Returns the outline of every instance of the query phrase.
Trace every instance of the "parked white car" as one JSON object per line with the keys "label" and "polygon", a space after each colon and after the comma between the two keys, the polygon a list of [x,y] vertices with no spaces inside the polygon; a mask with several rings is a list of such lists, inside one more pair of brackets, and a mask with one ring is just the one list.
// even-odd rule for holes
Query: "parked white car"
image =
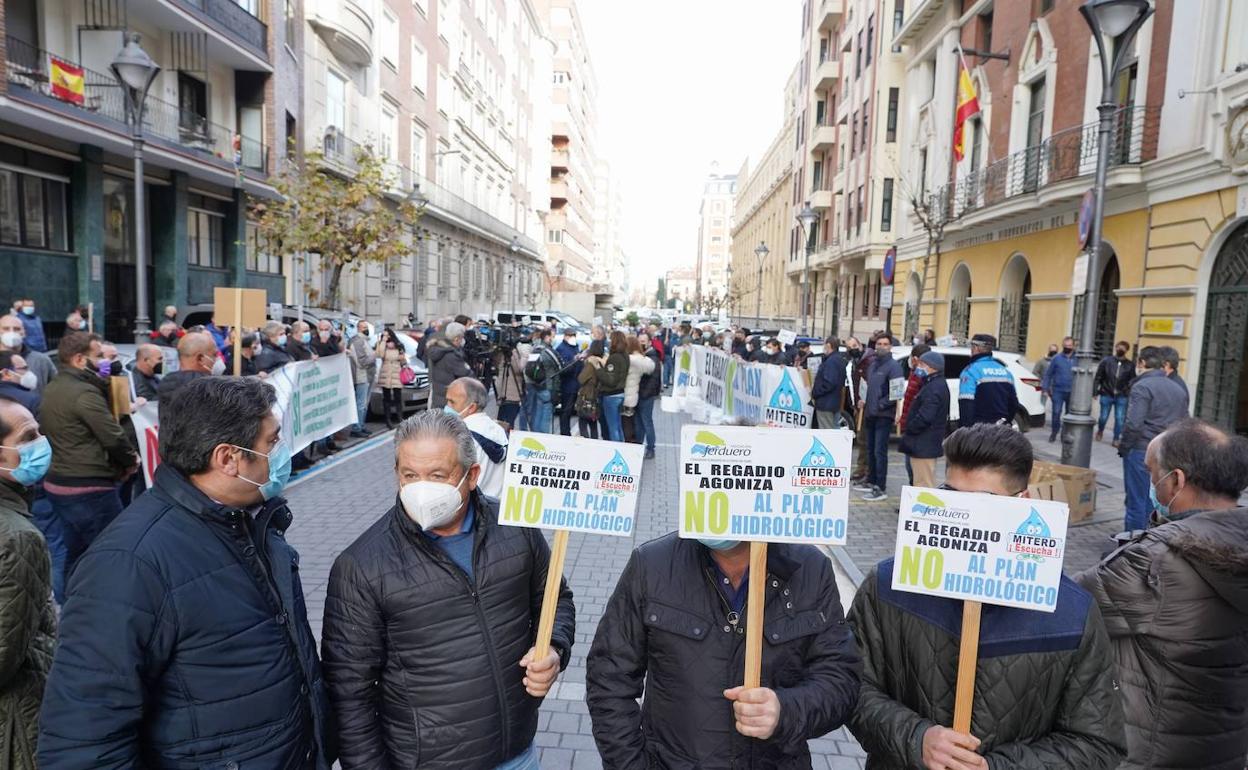
{"label": "parked white car", "polygon": [[[1032,371],[1032,364],[1016,352],[994,351],[993,358],[1005,365],[1013,377],[1020,408],[1019,414],[1015,416],[1015,425],[1024,432],[1029,428],[1043,426],[1045,419],[1045,409],[1041,400],[1040,381]],[[969,347],[938,347],[932,349],[944,356],[946,381],[951,394],[950,411],[950,421],[956,423],[959,418],[959,407],[958,398],[961,371],[969,364],[971,356]],[[909,375],[908,364],[911,348],[908,344],[893,347],[893,356],[902,363],[907,375]]]}

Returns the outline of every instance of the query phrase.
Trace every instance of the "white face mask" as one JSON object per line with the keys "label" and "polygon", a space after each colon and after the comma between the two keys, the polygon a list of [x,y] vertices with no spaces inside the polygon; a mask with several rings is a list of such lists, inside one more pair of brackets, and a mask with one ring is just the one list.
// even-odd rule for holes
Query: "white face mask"
{"label": "white face mask", "polygon": [[9,349],[19,349],[22,347],[23,337],[20,333],[11,331],[0,334],[0,344]]}
{"label": "white face mask", "polygon": [[213,363],[211,373],[214,376],[219,376],[225,373],[226,367],[223,359],[216,357]]}
{"label": "white face mask", "polygon": [[459,490],[467,476],[466,472],[455,486],[446,483],[431,481],[418,481],[403,486],[400,492],[400,500],[407,515],[424,530],[437,529],[453,520],[462,503]]}
{"label": "white face mask", "polygon": [[36,375],[32,372],[28,371],[21,375],[19,385],[23,388],[29,390],[34,390],[38,383]]}

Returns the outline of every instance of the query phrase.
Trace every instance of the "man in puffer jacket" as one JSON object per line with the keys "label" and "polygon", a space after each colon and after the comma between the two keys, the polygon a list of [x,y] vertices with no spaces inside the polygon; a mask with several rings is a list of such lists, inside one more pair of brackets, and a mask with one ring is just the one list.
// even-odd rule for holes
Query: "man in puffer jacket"
{"label": "man in puffer jacket", "polygon": [[[892,590],[893,559],[876,566],[860,586],[849,615],[863,658],[862,689],[849,727],[868,754],[866,770],[909,770],[913,768],[970,768],[984,770],[1113,770],[1125,754],[1122,708],[1108,635],[1092,595],[1063,576],[1054,613],[984,604],[970,735],[950,729],[954,710],[962,611],[961,600]],[[945,442],[948,488],[958,491],[1025,497],[1033,460],[1030,442],[1007,425],[978,424],[955,431]]]}
{"label": "man in puffer jacket", "polygon": [[534,647],[550,558],[549,546],[538,529],[498,525],[498,501],[478,493],[477,444],[463,420],[440,410],[422,412],[402,423],[395,436],[396,474],[400,489],[396,503],[335,560],[329,579],[322,644],[326,677],[337,721],[343,770],[388,770],[400,768],[475,770],[537,767],[535,739],[540,703],[569,659],[575,635],[575,611],[571,591],[561,582],[549,654],[537,658]]}
{"label": "man in puffer jacket", "polygon": [[858,694],[860,662],[842,612],[834,571],[828,558],[811,545],[772,543],[767,552],[761,688],[742,688],[750,544],[735,541],[683,539],[672,533],[637,547],[625,568],[599,624],[587,661],[587,698],[595,739],[605,768],[692,770],[719,768],[811,768],[807,741],[837,729],[849,715]]}
{"label": "man in puffer jacket", "polygon": [[441,409],[445,406],[447,388],[457,378],[474,376],[471,367],[467,364],[464,353],[465,337],[465,327],[461,324],[452,321],[446,327],[444,336],[435,337],[427,346],[427,355],[431,388],[428,409]]}
{"label": "man in puffer jacket", "polygon": [[44,770],[159,768],[271,768],[281,770],[328,770],[335,758],[328,744],[327,705],[299,576],[298,555],[283,537],[293,518],[280,493],[289,475],[289,451],[281,442],[280,423],[273,415],[274,389],[254,378],[199,377],[179,390],[160,425],[160,464],[152,488],[137,498],[92,544],[71,576],[57,647],[44,698],[38,743],[38,765]]}
{"label": "man in puffer jacket", "polygon": [[1077,578],[1099,603],[1112,640],[1125,707],[1128,754],[1123,769],[1243,770],[1248,752],[1248,572],[1248,509],[1239,507],[1238,498],[1248,483],[1248,439],[1229,436],[1208,424],[1188,417],[1150,441],[1145,459],[1154,491],[1155,515],[1151,529],[1130,533],[1132,537],[1100,564]]}

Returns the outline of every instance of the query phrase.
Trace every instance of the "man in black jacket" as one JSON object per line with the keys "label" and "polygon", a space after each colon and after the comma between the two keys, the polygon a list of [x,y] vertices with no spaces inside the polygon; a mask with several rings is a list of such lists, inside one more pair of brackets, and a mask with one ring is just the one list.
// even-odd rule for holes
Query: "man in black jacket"
{"label": "man in black jacket", "polygon": [[899,450],[909,458],[912,475],[911,485],[921,487],[935,487],[935,470],[936,460],[943,455],[943,445],[949,416],[951,399],[947,382],[944,376],[945,364],[943,354],[928,349],[919,358],[913,369],[914,376],[918,377],[920,384],[904,421]]}
{"label": "man in black jacket", "polygon": [[[952,729],[962,611],[960,600],[892,590],[893,561],[890,557],[873,568],[856,593],[849,616],[863,658],[862,689],[849,727],[868,754],[868,770],[1113,770],[1124,755],[1123,710],[1105,624],[1091,595],[1065,576],[1061,579],[1055,611],[1051,613],[984,604],[970,735]],[[1007,425],[979,423],[956,430],[945,442],[947,488],[955,491],[1025,497],[1034,458],[1030,441]]]}
{"label": "man in black jacket", "polygon": [[812,766],[807,741],[837,728],[849,717],[857,697],[860,665],[854,642],[846,626],[830,560],[810,545],[772,544],[767,553],[762,687],[747,689],[740,686],[744,673],[746,597],[748,587],[749,543],[682,539],[672,533],[638,547],[628,562],[599,624],[587,661],[587,698],[594,735],[605,768],[792,768]]}
{"label": "man in black jacket", "polygon": [[846,379],[846,364],[839,351],[840,342],[836,336],[830,336],[825,340],[822,358],[812,386],[812,396],[816,412],[818,427],[822,429],[831,429],[837,427],[837,420],[841,413]]}
{"label": "man in black jacket", "polygon": [[1094,379],[1094,391],[1099,397],[1098,427],[1095,436],[1097,441],[1101,441],[1111,412],[1114,416],[1113,447],[1118,448],[1125,422],[1130,384],[1135,375],[1135,364],[1127,357],[1130,347],[1128,342],[1120,340],[1115,347],[1114,355],[1104,357],[1098,366]]}
{"label": "man in black jacket", "polygon": [[880,335],[875,341],[875,358],[868,371],[863,428],[866,435],[868,470],[867,477],[864,483],[853,488],[863,494],[863,499],[869,501],[881,501],[887,498],[888,443],[896,421],[897,403],[904,394],[905,378],[900,363],[893,358],[891,339],[886,335]]}
{"label": "man in black jacket", "polygon": [[178,391],[160,423],[160,464],[151,489],[137,498],[93,543],[72,573],[40,719],[38,766],[51,770],[111,768],[281,768],[285,770],[328,770],[334,759],[328,743],[327,704],[299,577],[297,552],[283,538],[293,518],[280,493],[289,475],[289,452],[280,441],[281,422],[271,413],[275,398],[272,388],[253,378],[199,377]]}
{"label": "man in black jacket", "polygon": [[396,474],[400,490],[397,503],[335,560],[329,579],[323,635],[324,668],[337,723],[342,768],[377,770],[402,767],[478,769],[537,767],[534,740],[540,703],[569,659],[576,624],[571,590],[561,585],[549,655],[535,660],[534,645],[549,561],[550,549],[539,530],[498,525],[497,502],[477,492],[476,442],[460,417],[431,409],[402,422],[395,436]]}

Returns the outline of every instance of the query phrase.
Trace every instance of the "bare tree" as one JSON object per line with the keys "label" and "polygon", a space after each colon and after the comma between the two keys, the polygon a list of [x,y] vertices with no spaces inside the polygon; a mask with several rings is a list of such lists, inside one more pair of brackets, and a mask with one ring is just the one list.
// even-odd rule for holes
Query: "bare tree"
{"label": "bare tree", "polygon": [[920,273],[919,296],[920,307],[926,291],[926,282],[929,268],[934,263],[937,275],[946,229],[961,219],[967,207],[958,210],[949,196],[949,186],[936,193],[929,193],[922,188],[916,189],[901,176],[901,184],[912,211],[926,235],[926,248]]}

